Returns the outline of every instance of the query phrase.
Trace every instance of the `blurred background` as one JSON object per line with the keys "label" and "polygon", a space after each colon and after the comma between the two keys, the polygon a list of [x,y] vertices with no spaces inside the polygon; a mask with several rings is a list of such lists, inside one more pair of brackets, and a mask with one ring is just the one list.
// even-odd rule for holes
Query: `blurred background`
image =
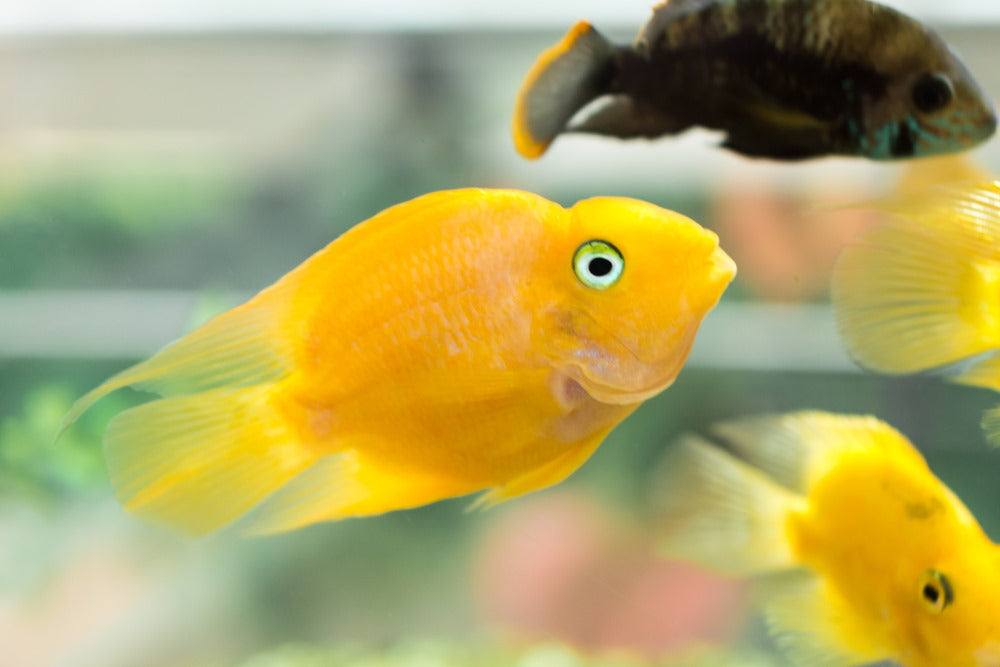
{"label": "blurred background", "polygon": [[[648,143],[565,136],[537,163],[517,157],[508,134],[514,94],[536,55],[584,17],[610,36],[628,43],[649,15],[650,0],[560,2],[463,0],[122,1],[6,0],[0,10],[0,667],[170,665],[485,665],[780,664],[738,585],[656,558],[643,523],[656,460],[679,432],[740,415],[807,408],[876,414],[908,434],[994,537],[1000,536],[1000,455],[986,446],[977,422],[996,396],[931,378],[886,379],[857,371],[840,348],[828,300],[828,276],[838,249],[872,220],[866,212],[834,208],[883,196],[902,178],[905,166],[835,159],[790,165],[750,161],[712,147],[718,139],[705,131]],[[517,187],[566,204],[601,193],[638,197],[687,214],[717,231],[741,275],[702,327],[694,353],[678,381],[628,419],[569,481],[487,512],[465,513],[468,497],[369,519],[322,525],[271,538],[245,539],[226,534],[190,541],[126,516],[111,495],[101,457],[100,434],[112,414],[142,398],[123,390],[101,401],[56,443],[55,428],[73,400],[108,376],[270,283],[354,224],[391,205],[432,190],[466,186]],[[890,3],[939,28],[994,99],[1000,92],[1000,70],[995,66],[1000,6],[992,0],[900,1]],[[986,168],[1000,168],[996,139],[973,155]]]}

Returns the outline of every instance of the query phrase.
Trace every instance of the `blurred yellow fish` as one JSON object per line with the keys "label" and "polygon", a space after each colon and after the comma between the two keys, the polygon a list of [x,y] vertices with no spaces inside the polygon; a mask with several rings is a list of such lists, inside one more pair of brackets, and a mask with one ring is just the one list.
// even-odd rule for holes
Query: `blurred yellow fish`
{"label": "blurred yellow fish", "polygon": [[[839,332],[850,354],[863,366],[883,373],[911,373],[944,367],[954,381],[1000,391],[1000,290],[1000,182],[970,182],[929,189],[881,206],[890,216],[883,223],[866,231],[840,255],[833,274],[833,301]],[[988,412],[985,423],[989,440],[1000,445],[1000,410]]]}
{"label": "blurred yellow fish", "polygon": [[872,417],[803,412],[739,420],[718,426],[711,431],[723,446],[692,436],[682,440],[664,461],[665,477],[657,482],[659,522],[665,553],[735,576],[760,576],[760,593],[770,629],[797,664],[843,667],[891,659],[906,667],[1000,667],[1000,547],[989,540],[967,508],[930,470],[919,452],[898,431]]}
{"label": "blurred yellow fish", "polygon": [[670,385],[684,364],[702,317],[714,306],[736,271],[714,234],[684,216],[629,198],[593,198],[566,209],[538,196],[518,191],[468,189],[429,194],[389,209],[360,224],[243,305],[225,313],[141,363],[119,373],[80,399],[65,420],[66,426],[99,397],[128,384],[166,396],[119,414],[110,424],[104,441],[112,484],[128,510],[193,534],[209,532],[255,509],[243,522],[251,533],[279,532],[319,521],[381,513],[487,489],[479,503],[489,504],[561,481],[585,461],[612,428],[644,401]]}
{"label": "blurred yellow fish", "polygon": [[968,152],[924,158],[908,162],[895,188],[894,199],[923,195],[929,189],[936,188],[946,184],[952,184],[969,181],[983,182],[992,180],[992,174],[970,157]]}

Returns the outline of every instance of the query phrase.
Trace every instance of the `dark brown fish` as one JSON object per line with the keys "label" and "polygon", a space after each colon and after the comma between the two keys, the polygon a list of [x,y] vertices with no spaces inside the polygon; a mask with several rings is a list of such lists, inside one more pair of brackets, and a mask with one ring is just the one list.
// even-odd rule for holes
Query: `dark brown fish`
{"label": "dark brown fish", "polygon": [[867,0],[672,0],[657,7],[633,46],[614,46],[586,21],[578,22],[560,42],[543,53],[527,76],[518,97],[513,123],[514,142],[521,156],[538,158],[560,132],[584,132],[625,138],[673,135],[696,125],[725,132],[724,147],[748,156],[792,160],[836,154],[882,159],[918,157],[966,150],[993,135],[997,120],[993,106],[958,57],[934,31],[902,13]]}

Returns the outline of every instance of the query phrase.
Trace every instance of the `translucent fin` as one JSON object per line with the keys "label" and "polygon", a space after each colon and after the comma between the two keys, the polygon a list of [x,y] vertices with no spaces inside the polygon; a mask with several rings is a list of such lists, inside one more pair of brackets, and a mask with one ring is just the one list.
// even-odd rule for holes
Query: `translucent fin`
{"label": "translucent fin", "polygon": [[236,389],[213,389],[191,396],[159,399],[122,412],[110,422],[105,438],[105,451],[112,485],[126,509],[142,517],[167,524],[187,534],[198,535],[213,531],[240,516],[311,464],[316,456],[298,442],[293,428],[272,404],[272,388],[267,386]]}
{"label": "translucent fin", "polygon": [[981,426],[990,445],[996,447],[1000,447],[1000,406],[986,411],[983,415],[981,422]]}
{"label": "translucent fin", "polygon": [[291,280],[287,277],[245,304],[219,315],[191,333],[167,346],[151,358],[128,368],[110,378],[75,402],[61,424],[60,433],[71,424],[98,399],[119,388],[130,386],[165,395],[183,395],[223,386],[237,387],[263,383],[280,377],[287,373],[292,362],[286,336],[282,336],[280,311]]}
{"label": "translucent fin", "polygon": [[431,474],[415,469],[392,468],[379,461],[360,455],[356,449],[322,458],[255,509],[240,526],[249,534],[261,535],[288,531],[321,521],[330,521],[353,517],[376,515],[393,510],[409,508],[468,493],[474,490],[467,482]]}
{"label": "translucent fin", "polygon": [[847,667],[874,662],[885,657],[867,652],[855,652],[846,646],[848,637],[864,637],[872,634],[863,628],[851,628],[852,616],[843,610],[843,606],[820,578],[806,571],[796,571],[769,578],[761,582],[760,590],[768,627],[776,642],[789,656],[793,664],[805,667]]}
{"label": "translucent fin", "polygon": [[742,458],[765,473],[777,483],[799,494],[806,495],[816,480],[835,466],[844,454],[891,448],[895,455],[923,462],[919,453],[900,433],[887,424],[871,416],[840,415],[816,411],[802,411],[788,414],[758,416],[714,425],[711,432]]}
{"label": "translucent fin", "polygon": [[881,372],[910,373],[940,367],[1000,347],[1000,301],[995,297],[1000,287],[1000,186],[994,183],[942,189],[930,195],[891,202],[880,207],[898,216],[863,233],[858,242],[843,251],[833,274],[833,300],[839,331],[850,354],[862,365]]}
{"label": "translucent fin", "polygon": [[910,160],[895,188],[895,196],[900,197],[921,197],[930,189],[937,188],[946,183],[973,182],[988,182],[993,178],[992,174],[971,158],[968,153],[963,152]]}
{"label": "translucent fin", "polygon": [[590,101],[608,92],[613,75],[615,48],[587,22],[580,21],[570,29],[560,42],[543,52],[529,71],[518,94],[512,124],[513,137],[516,149],[525,158],[533,159],[541,156],[557,135],[563,131],[568,121]]}
{"label": "translucent fin", "polygon": [[469,511],[489,508],[512,498],[559,483],[565,479],[582,465],[593,453],[606,436],[610,429],[601,432],[563,454],[547,464],[523,474],[504,485],[490,490],[483,494],[469,507]]}
{"label": "translucent fin", "polygon": [[679,441],[663,461],[653,501],[657,538],[665,553],[730,575],[743,576],[782,570],[796,566],[796,558],[791,548],[787,525],[790,516],[805,509],[806,500],[777,485],[763,474],[704,440],[693,436],[687,436]]}
{"label": "translucent fin", "polygon": [[355,504],[369,496],[370,492],[357,482],[358,463],[356,457],[346,453],[325,456],[299,475],[287,485],[269,498],[249,515],[246,522],[241,522],[241,526],[247,533],[261,535],[286,531],[320,521],[334,518],[340,508]]}

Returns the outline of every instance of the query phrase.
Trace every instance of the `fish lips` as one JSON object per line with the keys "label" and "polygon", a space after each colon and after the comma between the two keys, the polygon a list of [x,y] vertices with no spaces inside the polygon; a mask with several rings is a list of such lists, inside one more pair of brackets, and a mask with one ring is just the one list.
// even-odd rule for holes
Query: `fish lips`
{"label": "fish lips", "polygon": [[668,358],[655,362],[647,362],[635,357],[623,360],[616,355],[602,355],[605,363],[593,364],[573,364],[565,367],[561,370],[567,377],[571,378],[594,400],[602,403],[620,405],[634,404],[647,400],[669,387],[675,380],[686,361],[694,339],[694,330],[674,348],[674,352]]}

